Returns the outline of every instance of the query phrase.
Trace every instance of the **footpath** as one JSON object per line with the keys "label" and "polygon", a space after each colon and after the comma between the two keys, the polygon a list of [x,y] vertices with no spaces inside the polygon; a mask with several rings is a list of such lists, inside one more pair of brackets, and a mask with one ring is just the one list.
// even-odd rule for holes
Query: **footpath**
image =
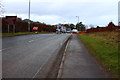
{"label": "footpath", "polygon": [[110,78],[110,77],[106,71],[105,73],[105,71],[96,61],[89,53],[85,47],[84,46],[82,42],[78,39],[77,35],[75,35],[73,34],[71,39],[68,44],[68,46],[66,50],[66,51],[65,55],[66,54],[64,63],[62,67],[61,74],[59,77],[64,78]]}

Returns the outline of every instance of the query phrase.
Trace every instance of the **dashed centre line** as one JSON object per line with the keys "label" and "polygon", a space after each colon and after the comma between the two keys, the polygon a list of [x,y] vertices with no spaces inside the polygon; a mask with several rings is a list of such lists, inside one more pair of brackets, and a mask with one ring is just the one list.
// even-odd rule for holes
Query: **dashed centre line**
{"label": "dashed centre line", "polygon": [[1,52],[7,49],[10,49],[12,47],[8,48],[2,49],[0,51]]}
{"label": "dashed centre line", "polygon": [[[2,49],[0,51],[1,52],[7,49],[14,48],[12,47],[8,48]],[[31,41],[27,41],[30,43],[36,40],[29,40]]]}
{"label": "dashed centre line", "polygon": [[32,41],[27,41],[30,43],[34,41],[35,40],[30,40]]}

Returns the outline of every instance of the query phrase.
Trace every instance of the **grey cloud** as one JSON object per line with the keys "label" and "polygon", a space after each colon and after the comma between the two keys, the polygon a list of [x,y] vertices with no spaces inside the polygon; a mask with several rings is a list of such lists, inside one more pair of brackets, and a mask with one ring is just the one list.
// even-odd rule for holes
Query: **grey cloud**
{"label": "grey cloud", "polygon": [[[50,15],[48,16],[54,15],[59,17],[63,17],[64,19],[62,20],[70,21],[68,22],[73,21],[75,22],[77,19],[76,20],[75,16],[79,16],[81,21],[84,21],[86,23],[96,24],[100,24],[105,22],[104,20],[100,22],[99,22],[101,18],[99,17],[110,15],[117,15],[117,3],[113,3],[109,2],[108,3],[100,2],[90,2],[92,3],[88,2],[59,2],[61,3],[53,2],[36,2],[32,1],[31,4],[31,14],[35,14],[39,16],[41,16]],[[26,2],[21,2],[19,3],[6,3],[6,12],[9,13],[19,13],[24,14],[22,13],[27,14],[28,12],[28,3]],[[109,16],[110,17],[111,17],[112,20],[113,18],[114,17]],[[113,20],[116,21],[116,19]],[[47,22],[49,21],[47,20],[46,20]]]}

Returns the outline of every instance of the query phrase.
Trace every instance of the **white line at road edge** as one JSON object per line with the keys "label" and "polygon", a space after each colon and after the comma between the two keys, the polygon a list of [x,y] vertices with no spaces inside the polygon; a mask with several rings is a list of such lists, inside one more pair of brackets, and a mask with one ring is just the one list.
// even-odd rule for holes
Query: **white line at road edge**
{"label": "white line at road edge", "polygon": [[[49,60],[46,60],[46,62],[42,64],[35,74],[32,78],[34,79],[37,75],[47,62]],[[68,41],[65,49],[64,56],[65,54],[66,53],[69,41]],[[59,70],[59,72],[60,74],[57,75],[58,78],[60,76],[62,72],[60,72],[61,71],[63,70]],[[34,40],[33,39],[33,41],[34,41]]]}
{"label": "white line at road edge", "polygon": [[35,74],[32,78],[35,78],[42,68],[43,68],[47,61],[46,62],[42,64]]}
{"label": "white line at road edge", "polygon": [[67,44],[65,48],[64,52],[61,63],[60,64],[60,65],[58,73],[57,78],[61,78],[62,76],[63,67],[65,59],[68,46],[68,45],[70,41],[68,40]]}

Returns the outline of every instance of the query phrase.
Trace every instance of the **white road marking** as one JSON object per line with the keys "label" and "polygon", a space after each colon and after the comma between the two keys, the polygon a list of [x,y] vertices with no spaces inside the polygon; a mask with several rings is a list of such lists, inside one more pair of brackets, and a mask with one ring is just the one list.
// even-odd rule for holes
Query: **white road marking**
{"label": "white road marking", "polygon": [[47,62],[43,63],[37,71],[32,78],[35,78],[40,71],[44,66],[46,63]]}
{"label": "white road marking", "polygon": [[59,70],[58,73],[57,78],[61,78],[63,69],[63,67],[65,59],[68,46],[68,45],[70,41],[68,40],[67,44],[65,48],[64,52],[61,63],[60,64]]}
{"label": "white road marking", "polygon": [[[0,52],[1,52],[7,49],[14,48],[12,47],[8,47],[10,48],[5,48],[0,50]],[[32,41],[27,41],[30,43],[34,41],[35,40],[30,40]]]}
{"label": "white road marking", "polygon": [[35,40],[30,40],[32,41],[27,41],[30,43],[34,41]]}
{"label": "white road marking", "polygon": [[0,52],[7,49],[10,49],[12,47],[8,48],[5,48],[1,50],[0,51]]}

